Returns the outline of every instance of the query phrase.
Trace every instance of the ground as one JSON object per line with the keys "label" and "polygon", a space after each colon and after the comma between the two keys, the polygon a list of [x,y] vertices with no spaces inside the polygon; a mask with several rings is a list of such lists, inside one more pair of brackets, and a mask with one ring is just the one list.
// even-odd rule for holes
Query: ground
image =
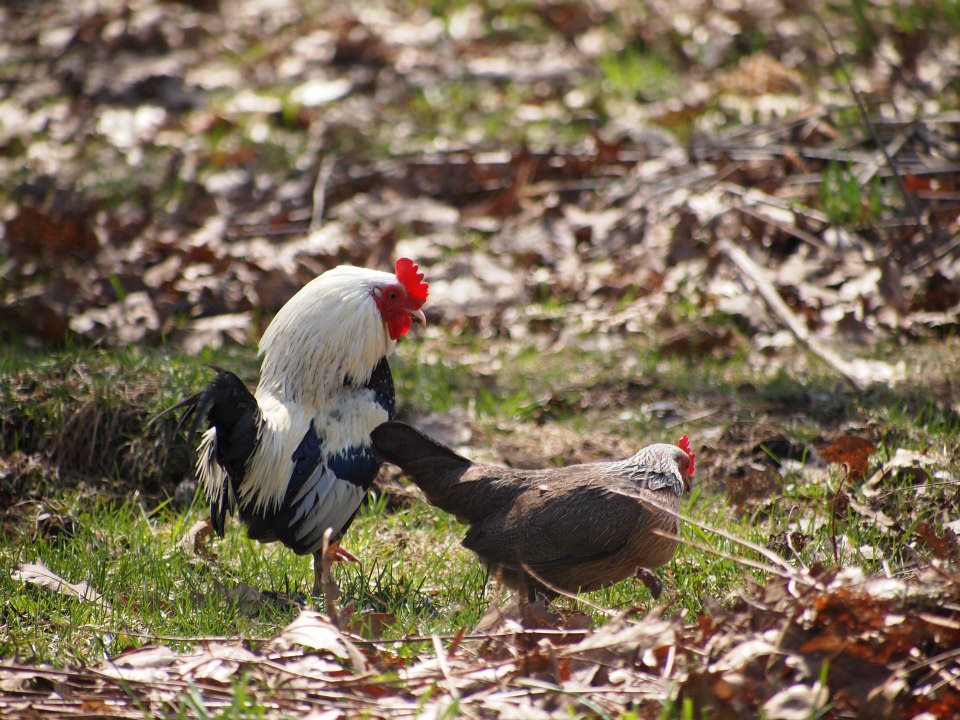
{"label": "ground", "polygon": [[[502,0],[482,3],[364,2],[330,8],[252,0],[9,4],[1,10],[0,161],[0,539],[0,706],[5,717],[77,714],[190,717],[467,715],[704,718],[953,717],[960,713],[958,523],[960,456],[960,263],[956,125],[960,15],[956,3],[659,3]],[[254,384],[256,341],[271,316],[302,283],[340,262],[387,268],[399,254],[415,258],[430,281],[426,328],[413,328],[392,361],[402,417],[475,458],[528,467],[625,457],[644,444],[690,436],[698,454],[694,489],[683,501],[682,547],[660,571],[661,598],[634,580],[541,610],[528,630],[510,624],[482,637],[471,632],[497,593],[481,564],[458,544],[464,530],[388,467],[346,539],[361,562],[340,567],[342,633],[312,608],[310,560],[248,541],[234,523],[223,541],[191,532],[207,510],[192,478],[192,443],[170,415],[151,425],[149,419],[211,379],[208,363],[229,367]]]}

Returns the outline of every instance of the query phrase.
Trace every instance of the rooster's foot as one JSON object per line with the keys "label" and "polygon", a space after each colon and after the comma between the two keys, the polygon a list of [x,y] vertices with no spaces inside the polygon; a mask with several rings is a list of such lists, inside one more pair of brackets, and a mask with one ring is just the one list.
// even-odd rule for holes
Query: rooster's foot
{"label": "rooster's foot", "polygon": [[333,563],[339,561],[349,561],[358,562],[357,558],[336,541],[331,542],[325,537],[324,548],[314,554],[314,576],[313,595],[316,597],[323,596],[326,611],[332,622],[337,626],[338,622],[337,602],[341,596],[340,590],[332,571]]}

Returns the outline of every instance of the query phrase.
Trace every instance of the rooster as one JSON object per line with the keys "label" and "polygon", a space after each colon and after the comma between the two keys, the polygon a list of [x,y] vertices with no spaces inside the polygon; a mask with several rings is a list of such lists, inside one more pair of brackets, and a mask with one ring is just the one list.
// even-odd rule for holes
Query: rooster
{"label": "rooster", "polygon": [[470,525],[462,544],[477,554],[508,586],[532,597],[599,589],[636,573],[647,582],[648,571],[667,562],[675,553],[679,524],[676,514],[682,492],[690,489],[695,457],[685,434],[677,446],[657,443],[644,448],[628,459],[537,470],[522,470],[472,462],[407,424],[388,421],[370,433],[377,455],[397,466],[424,491],[427,501]]}
{"label": "rooster", "polygon": [[429,288],[414,262],[402,257],[395,263],[395,274],[348,266],[335,267],[309,282],[282,307],[267,328],[258,346],[262,362],[259,384],[253,395],[234,373],[214,367],[218,374],[206,389],[178,405],[207,427],[198,446],[197,475],[209,502],[212,528],[223,537],[227,515],[238,513],[252,539],[267,543],[279,541],[299,555],[314,555],[314,595],[319,595],[330,580],[330,564],[337,559],[356,559],[338,543],[356,513],[381,464],[370,447],[370,430],[395,416],[394,384],[386,357],[414,322],[426,323],[422,309]]}

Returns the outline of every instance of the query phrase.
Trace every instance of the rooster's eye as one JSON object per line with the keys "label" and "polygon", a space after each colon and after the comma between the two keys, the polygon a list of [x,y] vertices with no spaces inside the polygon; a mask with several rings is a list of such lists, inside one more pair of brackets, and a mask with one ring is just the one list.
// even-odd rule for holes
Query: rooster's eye
{"label": "rooster's eye", "polygon": [[398,299],[398,293],[395,291],[391,291],[388,295],[388,299],[394,301]]}

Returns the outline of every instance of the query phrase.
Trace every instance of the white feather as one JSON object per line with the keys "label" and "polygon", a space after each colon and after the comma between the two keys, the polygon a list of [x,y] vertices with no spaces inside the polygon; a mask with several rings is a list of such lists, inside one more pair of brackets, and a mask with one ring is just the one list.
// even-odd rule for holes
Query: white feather
{"label": "white feather", "polygon": [[[205,492],[208,502],[212,502],[224,496],[224,492],[228,493],[227,497],[232,498],[228,475],[225,470],[216,460],[215,454],[216,450],[216,428],[209,428],[202,436],[197,453],[196,470],[199,481]],[[233,503],[230,506],[232,510]]]}
{"label": "white feather", "polygon": [[257,513],[279,507],[284,497],[295,465],[293,455],[309,429],[311,419],[317,435],[323,444],[324,456],[329,457],[349,448],[369,444],[370,431],[388,419],[387,411],[376,401],[372,389],[354,388],[342,392],[336,397],[336,405],[308,417],[300,405],[281,405],[273,399],[265,404],[261,400],[261,409],[265,425],[257,450],[252,458],[239,489],[240,502],[244,505],[252,504]]}
{"label": "white feather", "polygon": [[[283,501],[294,467],[293,455],[312,423],[327,458],[347,448],[368,444],[371,430],[388,419],[386,411],[375,399],[373,390],[362,388],[381,359],[395,347],[372,294],[376,286],[398,282],[394,274],[349,266],[339,266],[317,277],[302,288],[279,310],[260,340],[259,353],[262,357],[261,376],[255,395],[263,418],[256,449],[248,464],[235,499],[226,473],[215,460],[216,431],[208,429],[200,444],[197,471],[209,499],[227,490],[232,509],[238,500],[258,514],[277,509]],[[364,491],[348,482],[339,481],[326,488],[319,485],[313,489],[326,495],[315,510],[318,518],[308,526],[319,533],[320,541],[327,524],[340,528],[334,521],[346,522],[361,501]]]}
{"label": "white feather", "polygon": [[365,383],[380,359],[386,356],[395,346],[372,295],[373,287],[397,281],[393,274],[348,266],[340,266],[321,275],[306,285],[285,304],[271,322],[260,341],[259,354],[263,356],[260,380],[256,395],[258,400],[274,397],[280,402],[301,404],[314,412],[327,404],[348,376],[357,386]]}

